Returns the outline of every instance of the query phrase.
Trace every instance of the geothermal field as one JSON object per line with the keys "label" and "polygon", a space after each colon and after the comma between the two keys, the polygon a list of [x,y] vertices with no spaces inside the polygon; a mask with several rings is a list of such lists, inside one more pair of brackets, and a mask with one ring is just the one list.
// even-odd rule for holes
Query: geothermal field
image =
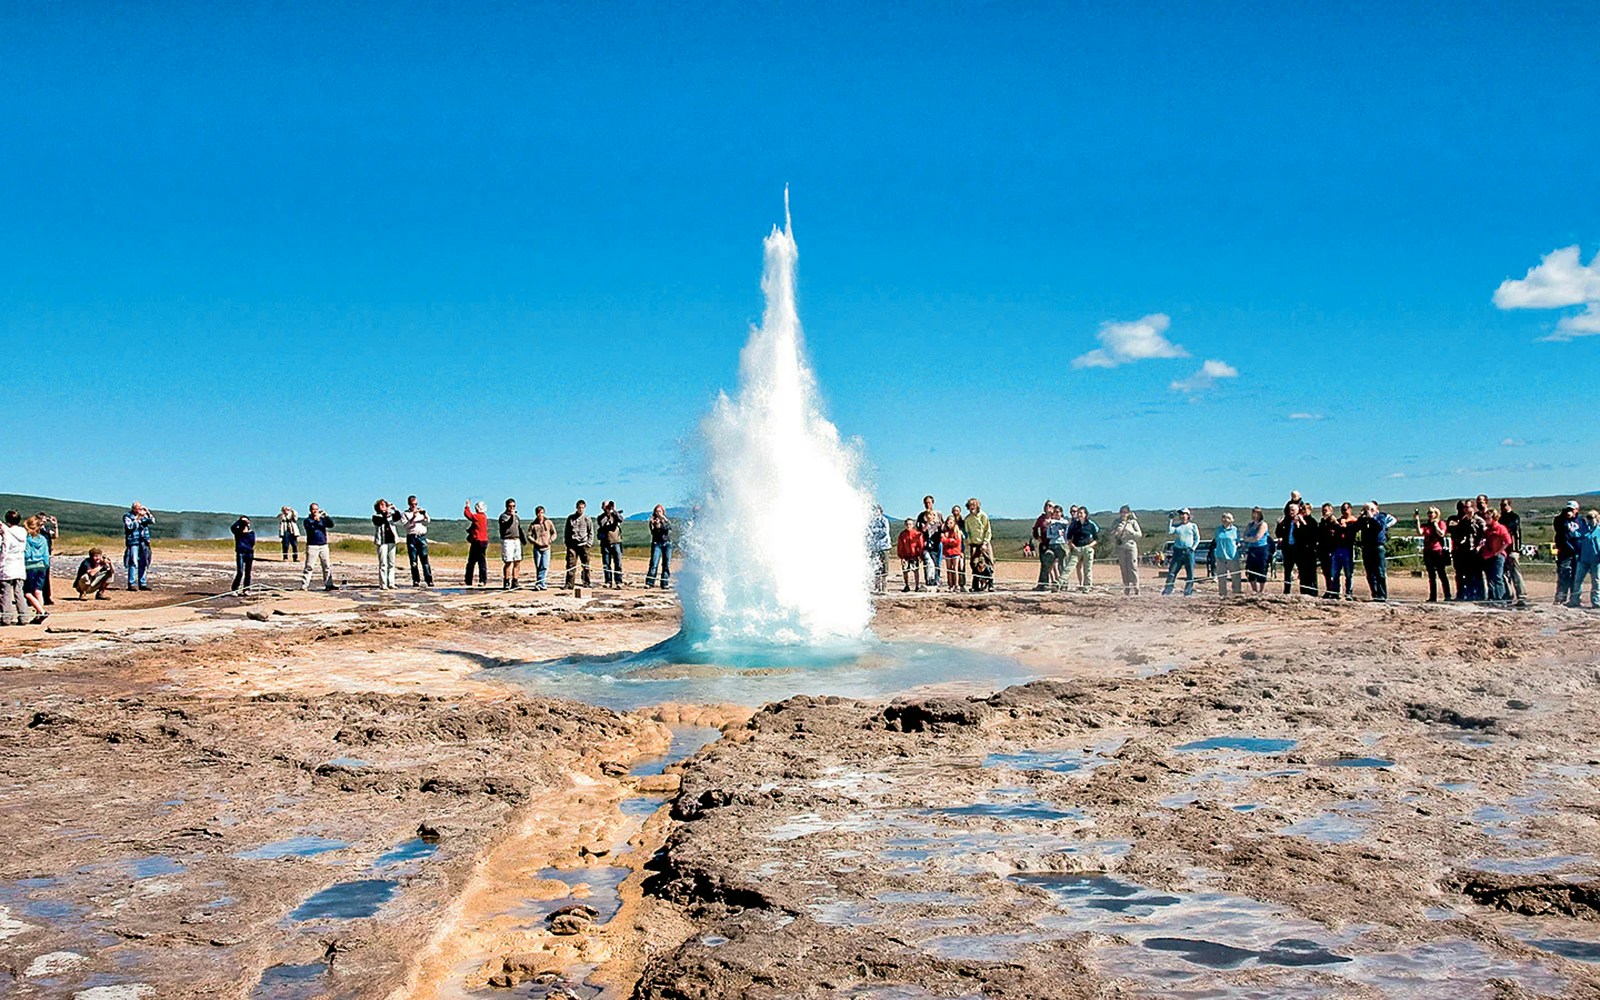
{"label": "geothermal field", "polygon": [[[740,384],[706,419],[694,543],[675,591],[295,591],[296,564],[260,563],[255,592],[221,598],[232,564],[157,548],[156,590],[145,604],[66,607],[44,628],[0,636],[0,799],[9,844],[0,855],[0,993],[21,998],[727,998],[1388,997],[1600,996],[1600,662],[1600,618],[1550,604],[1547,584],[1528,609],[1294,598],[1038,593],[1006,576],[995,593],[870,596],[870,568],[855,548],[871,508],[856,449],[827,422],[804,353],[793,292],[797,250],[788,224],[766,239],[766,313],[741,357]],[[740,526],[797,523],[826,510],[833,553]]]}

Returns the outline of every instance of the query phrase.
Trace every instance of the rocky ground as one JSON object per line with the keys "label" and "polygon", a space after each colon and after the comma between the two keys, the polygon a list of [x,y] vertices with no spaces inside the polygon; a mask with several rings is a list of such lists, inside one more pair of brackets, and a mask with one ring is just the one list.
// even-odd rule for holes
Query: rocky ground
{"label": "rocky ground", "polygon": [[[1542,605],[1520,612],[1290,600],[1134,599],[1096,595],[892,596],[881,603],[875,629],[895,649],[950,650],[951,677],[914,673],[917,691],[861,700],[801,696],[767,707],[691,702],[613,711],[561,698],[560,676],[531,692],[516,664],[643,649],[676,630],[671,596],[348,591],[128,610],[91,608],[42,630],[7,629],[0,655],[0,992],[23,997],[527,997],[1600,996],[1600,762],[1593,737],[1600,683],[1600,619]],[[199,563],[155,594],[173,604],[203,590],[214,567]]]}

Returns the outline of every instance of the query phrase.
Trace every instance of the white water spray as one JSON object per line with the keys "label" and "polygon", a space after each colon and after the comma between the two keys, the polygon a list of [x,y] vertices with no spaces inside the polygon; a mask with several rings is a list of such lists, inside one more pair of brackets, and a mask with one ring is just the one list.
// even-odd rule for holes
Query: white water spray
{"label": "white water spray", "polygon": [[784,229],[775,228],[765,240],[764,316],[741,353],[737,397],[720,396],[703,424],[704,461],[702,493],[688,542],[692,550],[680,585],[684,609],[683,637],[700,648],[735,650],[775,646],[837,647],[864,639],[871,616],[865,534],[871,507],[870,494],[859,484],[860,456],[823,414],[815,376],[805,360],[795,294],[797,247],[793,238],[786,189]]}

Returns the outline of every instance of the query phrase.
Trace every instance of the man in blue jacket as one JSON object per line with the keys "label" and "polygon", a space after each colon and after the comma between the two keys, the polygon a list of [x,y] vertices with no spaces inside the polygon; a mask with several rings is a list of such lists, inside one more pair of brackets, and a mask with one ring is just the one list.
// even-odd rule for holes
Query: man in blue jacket
{"label": "man in blue jacket", "polygon": [[305,560],[302,578],[302,589],[309,590],[314,569],[320,565],[325,590],[332,591],[337,589],[333,579],[328,538],[328,531],[334,527],[334,521],[315,503],[311,503],[304,521]]}
{"label": "man in blue jacket", "polygon": [[125,530],[125,568],[127,572],[127,589],[148,590],[147,575],[151,560],[151,530],[155,520],[150,511],[139,502],[134,502],[123,517]]}
{"label": "man in blue jacket", "polygon": [[1580,608],[1583,584],[1587,576],[1590,587],[1590,609],[1600,609],[1600,511],[1592,509],[1585,514],[1570,518],[1567,530],[1573,553],[1573,575],[1567,607]]}

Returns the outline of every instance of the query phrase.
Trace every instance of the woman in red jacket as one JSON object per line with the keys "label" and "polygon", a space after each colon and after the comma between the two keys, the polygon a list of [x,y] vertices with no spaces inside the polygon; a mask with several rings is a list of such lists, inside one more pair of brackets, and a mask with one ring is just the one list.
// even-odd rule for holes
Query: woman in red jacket
{"label": "woman in red jacket", "polygon": [[914,521],[907,519],[903,530],[897,538],[897,552],[902,564],[903,592],[909,592],[915,579],[915,590],[920,591],[925,590],[922,578],[922,560],[926,548],[924,534],[916,526]]}
{"label": "woman in red jacket", "polygon": [[487,572],[486,555],[488,543],[487,513],[484,503],[480,501],[474,506],[469,499],[464,506],[463,514],[469,522],[468,529],[469,552],[466,568],[465,585],[471,586],[474,566],[478,568],[479,586],[487,586]]}
{"label": "woman in red jacket", "polygon": [[963,533],[955,515],[953,514],[945,520],[943,533],[941,539],[947,587],[952,590],[966,591],[966,574],[963,556],[965,541]]}
{"label": "woman in red jacket", "polygon": [[1509,602],[1511,596],[1507,591],[1504,570],[1507,551],[1512,547],[1512,539],[1508,530],[1499,520],[1498,510],[1489,509],[1482,515],[1487,523],[1484,540],[1480,545],[1479,552],[1487,579],[1487,599],[1496,602]]}
{"label": "woman in red jacket", "polygon": [[1430,593],[1429,602],[1437,602],[1441,587],[1444,601],[1448,602],[1452,599],[1449,578],[1450,558],[1448,529],[1438,507],[1429,507],[1427,522],[1416,519],[1416,530],[1421,539],[1424,568],[1428,577]]}

